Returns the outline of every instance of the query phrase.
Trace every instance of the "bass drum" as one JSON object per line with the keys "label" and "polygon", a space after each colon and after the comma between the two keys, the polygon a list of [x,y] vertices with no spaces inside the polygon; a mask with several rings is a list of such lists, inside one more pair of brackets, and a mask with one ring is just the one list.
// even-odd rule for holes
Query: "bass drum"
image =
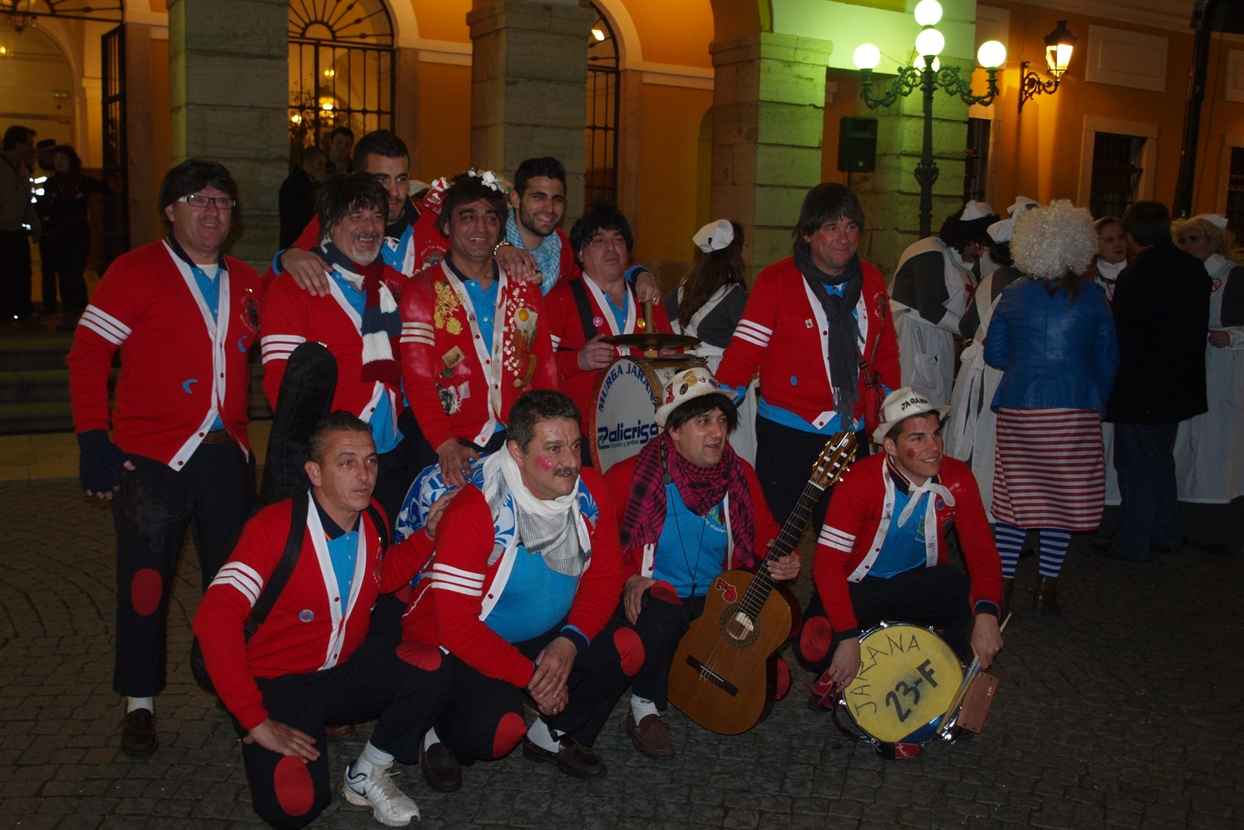
{"label": "bass drum", "polygon": [[669,379],[681,371],[705,364],[700,358],[678,356],[665,358],[622,357],[600,372],[593,391],[588,421],[591,435],[586,437],[591,443],[591,456],[594,468],[603,475],[614,464],[638,454],[641,448],[660,433],[654,417]]}
{"label": "bass drum", "polygon": [[849,716],[858,728],[879,743],[923,743],[933,739],[963,680],[963,670],[955,653],[939,636],[927,628],[907,623],[884,623],[864,634],[860,639],[861,666],[856,677],[843,692],[843,699]]}

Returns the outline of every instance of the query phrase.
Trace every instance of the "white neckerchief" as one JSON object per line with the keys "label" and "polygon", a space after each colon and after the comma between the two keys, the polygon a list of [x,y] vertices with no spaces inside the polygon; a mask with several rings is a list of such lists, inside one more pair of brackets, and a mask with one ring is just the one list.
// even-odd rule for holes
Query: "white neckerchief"
{"label": "white neckerchief", "polygon": [[1108,263],[1099,258],[1096,262],[1097,270],[1101,278],[1111,283],[1117,280],[1122,270],[1126,268],[1128,264],[1126,258],[1118,263]]}
{"label": "white neckerchief", "polygon": [[487,369],[489,381],[488,398],[488,420],[472,442],[478,445],[485,445],[494,433],[502,407],[501,384],[503,372],[503,355],[505,331],[504,311],[508,284],[506,272],[498,268],[498,285],[496,305],[494,313],[492,346],[491,355],[485,346],[478,324],[475,309],[464,284],[454,273],[446,261],[442,259],[441,268],[465,312],[472,336],[471,340],[481,369]]}
{"label": "white neckerchief", "polygon": [[[933,494],[926,508],[926,512],[935,511],[934,505],[935,497],[940,496],[948,507],[954,507],[955,501],[948,488],[935,482],[931,477],[924,484],[916,486],[908,482],[910,500],[899,516],[898,523],[899,528],[904,526],[911,516],[921,498],[927,493]],[[926,535],[929,525],[926,521]]]}
{"label": "white neckerchief", "polygon": [[485,458],[483,463],[484,483],[484,493],[491,503],[490,490],[495,493],[498,474],[504,478],[519,510],[541,519],[560,519],[566,512],[576,508],[578,501],[578,483],[570,494],[551,500],[539,499],[530,492],[523,481],[521,471],[506,447]]}

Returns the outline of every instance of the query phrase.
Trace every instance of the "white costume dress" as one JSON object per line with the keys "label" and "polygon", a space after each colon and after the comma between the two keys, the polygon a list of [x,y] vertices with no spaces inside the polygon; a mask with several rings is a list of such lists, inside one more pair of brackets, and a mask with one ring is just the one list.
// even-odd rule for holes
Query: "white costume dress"
{"label": "white costume dress", "polygon": [[[960,319],[967,309],[974,289],[974,279],[970,266],[959,257],[958,252],[947,246],[939,237],[933,236],[918,241],[907,248],[900,258],[891,287],[891,305],[900,353],[901,383],[926,396],[935,406],[949,404],[954,380],[955,348],[953,335],[958,331]],[[947,298],[942,303],[945,312],[936,323],[927,321],[918,310],[893,298],[905,264],[914,257],[936,252],[943,258],[944,289]]]}
{"label": "white costume dress", "polygon": [[1212,281],[1209,328],[1213,330],[1226,330],[1230,337],[1230,346],[1222,348],[1207,344],[1206,369],[1208,412],[1180,423],[1174,450],[1179,501],[1223,505],[1244,495],[1244,326],[1229,327],[1222,325],[1223,298],[1235,264],[1215,253],[1204,262]]}
{"label": "white costume dress", "polygon": [[995,524],[992,509],[996,438],[996,415],[990,407],[1003,375],[1003,371],[990,366],[984,360],[984,342],[991,318],[1002,293],[991,300],[994,271],[978,285],[974,301],[980,317],[980,325],[971,343],[961,353],[961,368],[955,383],[946,425],[943,431],[945,454],[969,464],[979,486],[982,502],[990,523]]}

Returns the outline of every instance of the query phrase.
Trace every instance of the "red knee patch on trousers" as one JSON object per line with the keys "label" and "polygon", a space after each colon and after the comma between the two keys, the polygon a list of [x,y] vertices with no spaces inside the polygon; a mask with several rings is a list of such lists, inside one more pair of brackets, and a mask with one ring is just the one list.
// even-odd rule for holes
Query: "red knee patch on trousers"
{"label": "red knee patch on trousers", "polygon": [[628,676],[635,676],[643,666],[645,658],[645,651],[639,635],[632,628],[619,628],[614,632],[613,639],[615,647],[619,653],[622,671]]}
{"label": "red knee patch on trousers", "polygon": [[673,605],[683,605],[682,601],[679,597],[675,588],[668,581],[657,581],[650,589],[650,595],[654,598]]}
{"label": "red knee patch on trousers", "polygon": [[784,658],[778,657],[776,661],[776,690],[775,699],[780,700],[784,699],[789,691],[791,683],[791,676],[789,664]]}
{"label": "red knee patch on trousers", "polygon": [[511,712],[503,716],[499,722],[494,738],[493,757],[499,759],[510,753],[526,733],[527,729],[522,715]]}
{"label": "red knee patch on trousers", "polygon": [[136,572],[130,585],[131,602],[132,606],[137,613],[144,616],[150,615],[158,609],[163,594],[163,583],[162,578],[156,570],[149,568],[143,568]]}
{"label": "red knee patch on trousers", "polygon": [[276,766],[273,777],[274,789],[280,807],[288,816],[303,816],[312,809],[315,798],[314,786],[305,762],[298,756],[285,756]]}
{"label": "red knee patch on trousers", "polygon": [[441,666],[442,658],[440,650],[434,646],[424,643],[409,641],[404,641],[397,648],[397,654],[402,660],[415,667],[428,671],[435,671]]}
{"label": "red knee patch on trousers", "polygon": [[825,657],[832,641],[833,631],[827,617],[815,616],[805,621],[800,636],[800,650],[804,659],[810,662],[817,662]]}

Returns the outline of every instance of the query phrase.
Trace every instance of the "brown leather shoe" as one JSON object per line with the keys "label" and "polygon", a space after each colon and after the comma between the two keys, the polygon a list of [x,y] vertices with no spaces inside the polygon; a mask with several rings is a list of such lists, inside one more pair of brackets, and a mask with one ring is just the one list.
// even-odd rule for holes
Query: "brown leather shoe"
{"label": "brown leather shoe", "polygon": [[633,713],[627,712],[626,729],[637,750],[650,758],[659,759],[674,757],[675,752],[669,737],[669,729],[664,717],[658,714],[649,714],[636,723]]}
{"label": "brown leather shoe", "polygon": [[421,761],[421,767],[425,780],[429,787],[438,792],[455,792],[462,787],[462,769],[450,749],[439,741],[423,750]]}
{"label": "brown leather shoe", "polygon": [[569,736],[562,738],[557,752],[552,752],[539,747],[524,735],[522,742],[522,754],[529,759],[552,763],[570,776],[582,779],[588,779],[604,776],[607,771],[605,764],[591,749],[583,746]]}
{"label": "brown leather shoe", "polygon": [[1038,615],[1045,615],[1056,616],[1060,614],[1057,599],[1057,578],[1040,577],[1034,597],[1034,609]]}
{"label": "brown leather shoe", "polygon": [[357,731],[355,724],[329,724],[324,727],[326,741],[339,741],[354,735]]}
{"label": "brown leather shoe", "polygon": [[153,752],[158,746],[158,740],[154,722],[154,716],[152,710],[140,708],[126,714],[121,741],[122,751],[131,756],[144,756]]}

